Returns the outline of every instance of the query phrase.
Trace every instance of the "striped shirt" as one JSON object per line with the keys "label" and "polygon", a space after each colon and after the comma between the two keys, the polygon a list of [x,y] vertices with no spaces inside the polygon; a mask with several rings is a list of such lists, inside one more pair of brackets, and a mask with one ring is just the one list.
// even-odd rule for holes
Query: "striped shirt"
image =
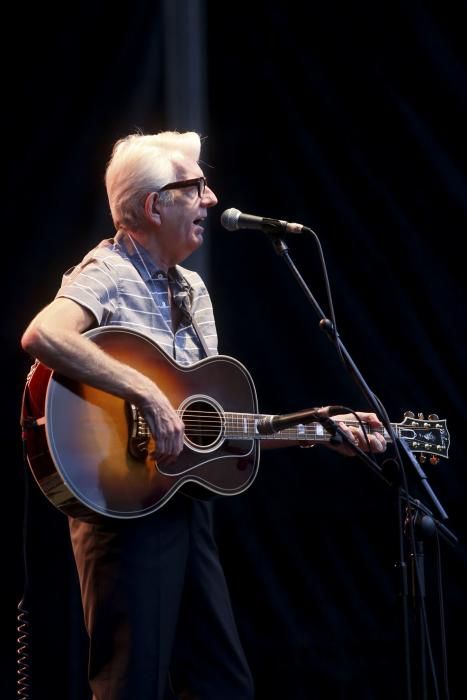
{"label": "striped shirt", "polygon": [[[66,272],[56,296],[70,298],[86,308],[94,315],[99,326],[125,326],[151,338],[168,354],[181,365],[188,365],[201,359],[205,354],[192,322],[192,317],[203,336],[210,355],[217,354],[217,336],[212,305],[208,292],[199,274],[176,265],[167,272],[159,270],[145,249],[134,240],[131,249],[124,234],[118,232],[115,238],[104,240],[84,257],[81,263]],[[174,303],[179,309],[180,321],[177,328],[173,328],[171,307],[169,297],[170,285]]]}

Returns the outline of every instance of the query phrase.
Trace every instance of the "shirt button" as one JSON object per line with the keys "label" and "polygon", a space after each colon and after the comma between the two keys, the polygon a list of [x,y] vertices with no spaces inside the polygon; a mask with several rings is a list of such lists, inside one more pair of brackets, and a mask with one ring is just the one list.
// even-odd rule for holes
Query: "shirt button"
{"label": "shirt button", "polygon": [[158,273],[157,278],[160,279],[164,279],[164,274],[162,273]]}

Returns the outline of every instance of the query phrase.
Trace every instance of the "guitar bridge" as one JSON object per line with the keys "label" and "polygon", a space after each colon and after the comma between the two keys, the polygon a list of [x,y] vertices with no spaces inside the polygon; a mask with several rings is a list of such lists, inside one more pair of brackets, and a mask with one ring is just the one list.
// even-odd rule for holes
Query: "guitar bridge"
{"label": "guitar bridge", "polygon": [[128,425],[128,451],[132,457],[138,461],[145,461],[148,455],[148,446],[150,435],[148,427],[138,408],[132,404],[126,404],[126,410]]}

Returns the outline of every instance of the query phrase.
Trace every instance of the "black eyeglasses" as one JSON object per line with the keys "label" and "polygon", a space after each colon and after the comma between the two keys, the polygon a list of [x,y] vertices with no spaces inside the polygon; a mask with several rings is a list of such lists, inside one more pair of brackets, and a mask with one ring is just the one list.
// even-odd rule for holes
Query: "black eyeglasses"
{"label": "black eyeglasses", "polygon": [[198,195],[200,198],[203,197],[207,184],[207,178],[203,176],[191,179],[172,182],[167,184],[160,188],[159,192],[161,192],[172,189],[186,188],[188,187],[197,186],[198,191]]}

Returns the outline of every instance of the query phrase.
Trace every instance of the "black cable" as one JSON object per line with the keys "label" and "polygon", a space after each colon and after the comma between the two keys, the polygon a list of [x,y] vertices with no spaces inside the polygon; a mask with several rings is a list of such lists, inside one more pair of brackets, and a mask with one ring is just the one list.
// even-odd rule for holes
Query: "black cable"
{"label": "black cable", "polygon": [[29,473],[27,468],[26,447],[24,437],[23,438],[23,461],[24,483],[24,505],[22,529],[23,539],[22,545],[24,581],[23,588],[23,594],[17,606],[17,684],[17,697],[21,700],[30,700],[32,688],[31,682],[32,678],[31,668],[30,645],[30,613],[27,605],[27,601],[29,589],[29,583],[27,553],[28,516],[29,506]]}
{"label": "black cable", "polygon": [[[306,227],[305,231],[311,234],[317,246],[319,254],[325,286],[327,300],[331,321],[331,327],[330,331],[334,340],[334,345],[341,361],[344,367],[349,371],[359,387],[361,386],[350,362],[347,361],[342,351],[337,326],[330,284],[325,260],[319,236],[310,228]],[[400,472],[403,484],[407,493],[409,493],[407,480],[404,465],[395,434],[390,420],[386,410],[381,401],[372,390],[368,386],[368,389],[371,393],[371,397],[374,403],[379,409],[380,418],[383,424],[391,438],[396,457],[395,462]]]}
{"label": "black cable", "polygon": [[400,583],[401,589],[403,621],[404,643],[404,653],[406,673],[406,686],[407,700],[412,700],[412,669],[408,606],[408,584],[407,565],[405,559],[404,528],[402,511],[403,492],[399,486],[397,503],[398,515],[399,556],[399,562],[401,579]]}
{"label": "black cable", "polygon": [[450,698],[448,675],[448,669],[447,648],[444,605],[442,572],[441,559],[441,554],[438,530],[435,529],[435,535],[436,549],[438,592],[439,600],[440,624],[441,644],[443,668],[443,674],[444,688],[446,700]]}
{"label": "black cable", "polygon": [[319,238],[315,231],[307,227],[304,229],[309,233],[311,233],[318,249],[323,275],[328,303],[332,326],[331,331],[334,338],[334,344],[341,362],[345,366],[347,365],[343,356],[339,340],[332,296],[330,284],[321,243]]}
{"label": "black cable", "polygon": [[[420,618],[420,625],[423,626],[423,637],[420,641],[420,653],[422,659],[426,648],[428,654],[435,695],[436,700],[440,700],[439,689],[432,648],[430,632],[426,607],[425,594],[424,571],[422,570],[423,562],[420,563],[418,556],[415,532],[415,526],[423,531],[423,516],[419,519],[422,520],[415,525],[418,516],[418,511],[413,514],[413,507],[407,504],[406,513],[406,524],[409,534],[409,539],[412,549],[411,556],[413,565],[414,577],[417,588],[416,595],[418,592],[418,607]],[[426,683],[426,679],[422,677],[422,684]],[[425,668],[421,668],[422,674],[425,672]],[[417,501],[415,501],[415,508],[417,505]],[[423,539],[421,542],[423,548]]]}

